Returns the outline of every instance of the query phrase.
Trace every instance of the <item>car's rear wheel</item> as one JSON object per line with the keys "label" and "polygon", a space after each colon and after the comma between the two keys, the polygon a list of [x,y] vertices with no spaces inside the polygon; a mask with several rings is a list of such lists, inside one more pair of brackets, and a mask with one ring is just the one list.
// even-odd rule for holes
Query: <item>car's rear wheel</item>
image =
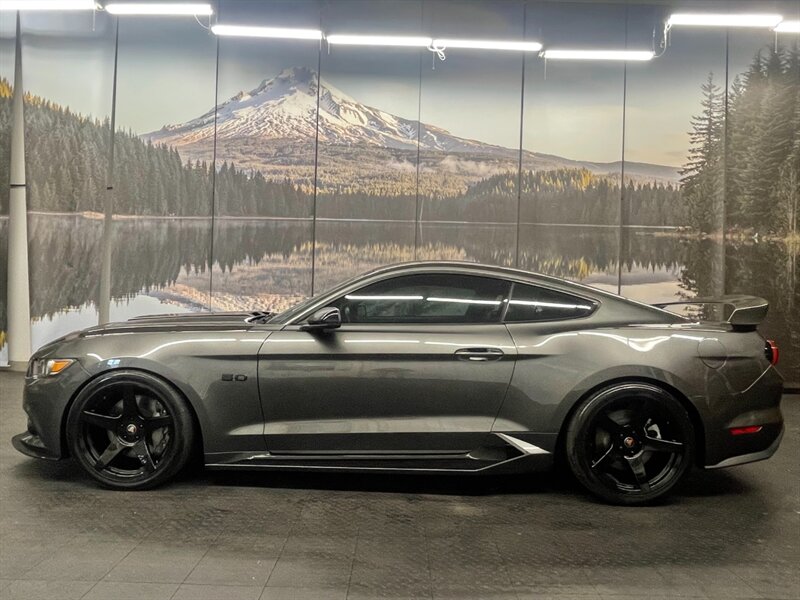
{"label": "car's rear wheel", "polygon": [[91,476],[105,486],[116,489],[133,490],[152,488],[172,478],[186,465],[191,453],[193,437],[193,423],[191,414],[183,398],[169,384],[154,376],[143,372],[122,370],[100,376],[83,389],[73,403],[67,419],[67,438],[71,454]]}
{"label": "car's rear wheel", "polygon": [[613,385],[593,394],[580,404],[569,424],[566,436],[566,451],[570,468],[580,483],[593,493],[612,503],[630,505],[648,503],[664,496],[678,485],[691,467],[694,454],[694,430],[687,411],[678,400],[665,390],[650,384],[630,382]]}

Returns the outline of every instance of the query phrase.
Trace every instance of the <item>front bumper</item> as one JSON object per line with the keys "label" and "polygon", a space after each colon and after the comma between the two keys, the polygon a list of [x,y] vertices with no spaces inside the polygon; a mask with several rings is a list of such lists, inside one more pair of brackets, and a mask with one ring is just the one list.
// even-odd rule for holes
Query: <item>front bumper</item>
{"label": "front bumper", "polygon": [[44,445],[39,436],[27,431],[17,435],[12,438],[12,444],[14,448],[23,454],[30,457],[54,461],[60,460],[62,457],[54,454]]}
{"label": "front bumper", "polygon": [[22,406],[28,418],[28,430],[12,438],[12,444],[15,449],[28,456],[51,460],[56,460],[66,456],[64,425],[66,413],[70,400],[89,375],[77,361],[62,373],[54,377],[31,378],[27,377],[25,381]]}

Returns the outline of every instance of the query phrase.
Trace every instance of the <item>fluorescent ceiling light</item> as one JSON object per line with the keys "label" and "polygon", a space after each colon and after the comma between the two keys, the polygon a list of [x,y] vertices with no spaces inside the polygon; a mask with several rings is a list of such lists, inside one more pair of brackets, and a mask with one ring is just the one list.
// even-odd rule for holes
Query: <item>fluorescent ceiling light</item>
{"label": "fluorescent ceiling light", "polygon": [[257,37],[266,38],[301,39],[318,40],[322,39],[322,32],[319,30],[272,27],[246,26],[218,24],[211,27],[212,32],[216,35],[221,36]]}
{"label": "fluorescent ceiling light", "polygon": [[423,300],[423,296],[419,295],[351,295],[349,294],[344,297],[349,300],[367,300],[382,301],[386,300],[397,301],[405,300],[414,301]]}
{"label": "fluorescent ceiling light", "polygon": [[579,305],[558,303],[554,303],[534,301],[510,300],[510,304],[528,306],[553,308],[574,309],[581,309],[590,310],[592,307],[588,305]]}
{"label": "fluorescent ceiling light", "polygon": [[449,49],[455,48],[476,49],[501,50],[524,51],[540,51],[542,48],[542,44],[538,42],[509,41],[476,40],[458,39],[434,39],[432,46],[436,48]]}
{"label": "fluorescent ceiling light", "polygon": [[800,20],[786,20],[778,24],[773,30],[780,33],[800,33]]}
{"label": "fluorescent ceiling light", "polygon": [[191,3],[121,3],[115,2],[106,4],[104,8],[109,13],[115,15],[213,15],[213,10],[211,4]]}
{"label": "fluorescent ceiling light", "polygon": [[589,60],[610,60],[633,61],[646,61],[651,60],[654,56],[654,52],[650,51],[630,50],[557,50],[549,49],[542,53],[543,57],[547,59]]}
{"label": "fluorescent ceiling light", "polygon": [[23,10],[96,10],[95,0],[0,0],[0,11]]}
{"label": "fluorescent ceiling light", "polygon": [[351,35],[334,34],[326,36],[326,40],[331,44],[360,45],[385,46],[428,47],[432,44],[433,39],[424,37],[403,36],[363,35]]}
{"label": "fluorescent ceiling light", "polygon": [[496,300],[486,300],[466,299],[458,298],[436,297],[429,297],[425,300],[432,302],[437,302],[456,303],[465,304],[488,305],[500,305],[502,301]]}
{"label": "fluorescent ceiling light", "polygon": [[701,13],[677,13],[671,15],[668,20],[668,26],[678,25],[701,26],[746,27],[774,27],[782,20],[782,16],[777,14],[766,14],[762,13],[750,14]]}

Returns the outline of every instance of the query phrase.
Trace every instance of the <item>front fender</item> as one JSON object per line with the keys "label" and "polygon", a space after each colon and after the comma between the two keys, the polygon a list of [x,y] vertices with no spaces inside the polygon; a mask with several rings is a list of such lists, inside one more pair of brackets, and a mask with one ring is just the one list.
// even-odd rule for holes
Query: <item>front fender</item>
{"label": "front fender", "polygon": [[87,381],[115,369],[132,369],[144,371],[160,377],[175,387],[184,397],[197,417],[205,452],[264,451],[263,424],[264,420],[258,393],[257,366],[257,350],[268,334],[262,331],[209,331],[161,332],[88,336],[73,344],[70,355],[77,357],[88,374]]}

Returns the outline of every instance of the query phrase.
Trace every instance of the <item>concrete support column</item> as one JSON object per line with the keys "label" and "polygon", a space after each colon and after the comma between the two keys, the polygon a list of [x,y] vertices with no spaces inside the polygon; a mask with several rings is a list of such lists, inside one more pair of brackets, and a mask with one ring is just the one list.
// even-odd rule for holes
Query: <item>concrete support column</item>
{"label": "concrete support column", "polygon": [[112,292],[111,273],[111,264],[114,234],[113,212],[114,208],[114,168],[116,99],[117,85],[119,37],[119,21],[117,17],[115,25],[115,38],[112,89],[109,141],[109,151],[107,169],[102,246],[102,255],[98,303],[98,316],[99,324],[107,324],[110,320],[110,308]]}
{"label": "concrete support column", "polygon": [[10,367],[15,370],[24,370],[31,353],[30,302],[28,253],[27,207],[24,143],[24,120],[21,33],[19,12],[17,13],[14,87],[12,105],[9,217],[8,261],[8,338]]}

